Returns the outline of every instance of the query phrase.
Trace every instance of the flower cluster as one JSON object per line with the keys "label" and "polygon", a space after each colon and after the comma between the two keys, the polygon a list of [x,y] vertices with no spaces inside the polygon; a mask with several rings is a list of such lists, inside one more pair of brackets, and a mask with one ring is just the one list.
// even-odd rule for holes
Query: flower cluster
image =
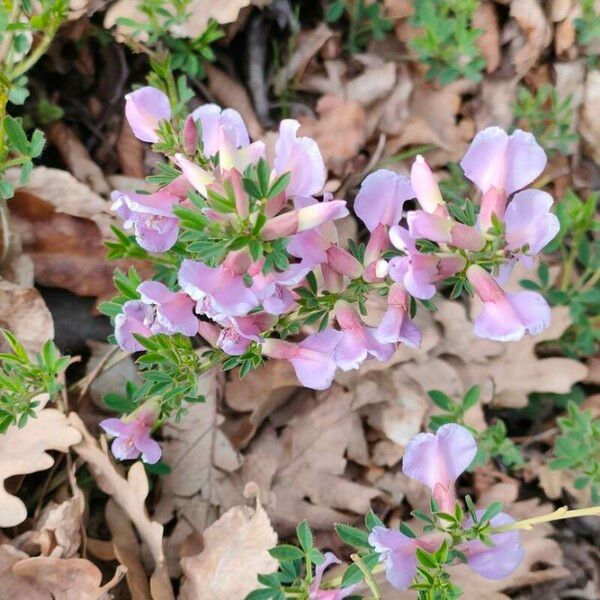
{"label": "flower cluster", "polygon": [[[550,211],[552,200],[545,192],[524,188],[541,174],[547,159],[532,135],[518,130],[510,136],[495,126],[478,133],[461,163],[466,176],[481,190],[480,215],[468,200],[462,207],[444,202],[434,175],[422,156],[415,160],[409,178],[383,168],[366,176],[354,201],[354,212],[370,232],[365,244],[344,246],[334,223],[350,214],[345,201],[323,194],[326,170],[316,141],[298,136],[299,122],[283,120],[272,153],[260,142],[252,143],[240,114],[211,104],[200,106],[182,121],[172,115],[167,96],[157,89],[144,87],[126,96],[126,116],[135,135],[171,159],[162,169],[162,187],[152,194],[113,192],[114,208],[135,237],[135,244],[160,267],[156,281],[143,281],[118,303],[114,317],[116,341],[124,351],[149,350],[146,341],[156,335],[202,337],[211,347],[206,360],[225,369],[239,367],[243,376],[267,358],[289,361],[302,385],[318,390],[329,387],[337,369],[356,369],[366,360],[388,361],[400,343],[418,348],[422,337],[413,320],[418,302],[429,306],[438,286],[453,285],[453,296],[475,292],[484,304],[474,323],[475,334],[495,340],[517,340],[526,333],[538,333],[549,325],[550,311],[545,299],[535,292],[506,293],[500,286],[517,260],[529,264],[558,231],[558,221]],[[367,301],[377,295],[386,298],[387,310],[379,323],[365,322]]]}

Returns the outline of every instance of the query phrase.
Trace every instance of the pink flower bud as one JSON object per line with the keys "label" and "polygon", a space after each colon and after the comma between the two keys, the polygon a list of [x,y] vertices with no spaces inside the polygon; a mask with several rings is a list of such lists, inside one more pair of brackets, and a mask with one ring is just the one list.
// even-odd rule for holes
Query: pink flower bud
{"label": "pink flower bud", "polygon": [[410,180],[412,188],[422,208],[427,212],[433,214],[438,206],[444,206],[445,204],[435,177],[431,170],[422,156],[418,155],[412,167]]}
{"label": "pink flower bud", "polygon": [[337,245],[333,245],[328,248],[326,252],[329,266],[339,273],[347,276],[354,280],[363,274],[363,267],[359,261],[350,253]]}
{"label": "pink flower bud", "polygon": [[188,115],[185,121],[183,131],[183,145],[186,153],[192,155],[196,152],[196,150],[198,143],[198,132],[196,122],[192,115]]}
{"label": "pink flower bud", "polygon": [[492,225],[492,214],[495,214],[498,220],[502,221],[504,217],[507,199],[506,193],[503,189],[499,189],[492,186],[482,197],[480,211],[478,219],[478,224],[482,231],[487,231]]}
{"label": "pink flower bud", "polygon": [[174,157],[175,164],[181,168],[184,176],[193,187],[205,197],[207,194],[206,186],[213,182],[213,175],[208,172],[198,165],[194,163],[181,154],[177,153]]}

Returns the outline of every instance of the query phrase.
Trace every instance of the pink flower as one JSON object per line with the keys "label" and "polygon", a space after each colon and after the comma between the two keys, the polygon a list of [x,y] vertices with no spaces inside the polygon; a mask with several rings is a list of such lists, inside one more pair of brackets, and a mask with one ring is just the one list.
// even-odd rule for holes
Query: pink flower
{"label": "pink flower", "polygon": [[140,194],[129,192],[113,191],[111,197],[113,201],[112,208],[124,222],[123,227],[128,230],[133,228],[138,244],[148,252],[161,253],[170,249],[176,242],[179,231],[179,219],[173,215],[172,208],[186,198],[186,184],[181,180],[177,179],[166,187],[152,194]]}
{"label": "pink flower", "polygon": [[128,417],[133,419],[127,422],[116,418],[111,418],[103,420],[100,425],[105,432],[115,437],[111,447],[113,455],[120,460],[135,460],[141,455],[143,461],[151,465],[158,462],[162,454],[160,445],[150,437],[150,432],[157,418],[156,410],[152,410],[142,407],[137,411]]}
{"label": "pink flower", "polygon": [[390,277],[397,282],[402,282],[409,294],[420,299],[429,299],[435,295],[436,289],[434,283],[444,279],[464,269],[466,263],[463,257],[455,255],[447,255],[425,254],[418,252],[415,243],[408,230],[399,226],[395,226],[390,229],[390,239],[395,247],[405,252],[407,256],[397,257],[390,260],[388,268]]}
{"label": "pink flower", "polygon": [[447,424],[439,428],[435,434],[429,433],[422,433],[417,435],[411,440],[406,448],[403,460],[403,470],[404,474],[423,483],[432,490],[432,495],[443,512],[454,513],[456,498],[454,485],[457,478],[469,467],[477,452],[477,446],[472,434],[465,428],[456,424]]}
{"label": "pink flower", "polygon": [[265,311],[271,315],[280,315],[289,312],[295,306],[295,301],[294,296],[288,287],[299,284],[303,280],[311,269],[312,265],[306,263],[304,260],[299,263],[292,264],[287,270],[282,272],[272,271],[265,275],[261,272],[264,261],[261,260],[250,267],[249,272],[253,279],[252,290],[260,301]]}
{"label": "pink flower", "polygon": [[332,244],[326,251],[328,266],[340,274],[348,277],[351,279],[355,279],[360,277],[364,271],[362,264],[350,253],[339,246]]}
{"label": "pink flower", "polygon": [[477,265],[471,265],[467,271],[467,276],[484,304],[483,309],[474,322],[474,332],[476,336],[499,341],[516,341],[520,339],[527,333],[538,334],[549,326],[551,317],[550,309],[546,301],[540,294],[530,291],[525,291],[514,293],[506,293],[486,270]]}
{"label": "pink flower", "polygon": [[446,243],[459,248],[474,251],[479,251],[485,246],[485,239],[482,233],[479,229],[459,223],[447,216],[442,216],[419,210],[408,212],[407,219],[408,227],[411,237],[414,239],[424,238],[439,243]]}
{"label": "pink flower", "polygon": [[243,275],[247,272],[250,262],[248,256],[241,252],[230,252],[222,264],[216,268],[210,267],[201,262],[185,259],[182,264],[179,271],[179,285],[190,297],[199,302],[197,310],[204,313],[221,314],[232,317],[245,315],[259,304],[257,297],[246,284]]}
{"label": "pink flower", "polygon": [[144,348],[133,335],[135,334],[142,337],[150,337],[157,332],[152,330],[155,322],[154,309],[140,300],[131,300],[124,303],[122,313],[115,317],[115,338],[120,348],[125,351],[130,352],[142,351]]}
{"label": "pink flower", "polygon": [[232,355],[240,355],[244,353],[253,341],[255,342],[262,343],[263,339],[260,334],[269,329],[275,324],[276,320],[271,314],[264,313],[255,313],[250,316],[230,318],[223,322],[224,327],[221,331],[215,346],[222,348],[225,353]]}
{"label": "pink flower", "polygon": [[544,170],[547,160],[544,151],[537,143],[533,135],[518,129],[509,136],[505,131],[498,127],[489,127],[476,135],[461,162],[462,167],[466,177],[476,184],[484,195],[493,187],[509,195],[533,182]]}
{"label": "pink flower", "polygon": [[[484,544],[478,539],[469,541],[458,549],[466,556],[468,566],[479,575],[488,579],[499,580],[509,576],[518,566],[524,557],[524,550],[520,540],[520,532],[515,530],[494,534],[490,537],[495,546],[491,547]],[[500,513],[490,520],[492,527],[498,527],[514,523],[514,519],[506,513]],[[465,524],[466,527],[471,527],[474,521],[469,517]],[[483,515],[484,510],[478,510],[476,514],[479,520]]]}
{"label": "pink flower", "polygon": [[504,217],[507,248],[513,252],[522,252],[523,248],[527,247],[526,251],[519,256],[529,266],[533,266],[533,258],[560,232],[560,224],[558,218],[550,212],[553,201],[549,194],[539,190],[529,189],[516,193],[509,204]]}
{"label": "pink flower", "polygon": [[412,166],[411,172],[410,183],[416,197],[423,210],[431,214],[437,213],[440,207],[443,208],[443,213],[445,213],[445,203],[443,199],[436,179],[430,168],[422,156],[418,155]]}
{"label": "pink flower", "polygon": [[135,136],[142,141],[155,143],[160,140],[156,132],[161,121],[168,121],[171,117],[171,110],[169,100],[165,94],[159,90],[150,86],[146,86],[132,92],[125,96],[126,101],[125,114],[128,122]]}
{"label": "pink flower", "polygon": [[200,123],[204,155],[209,158],[219,155],[219,166],[226,171],[235,168],[242,173],[249,164],[257,162],[260,157],[264,156],[264,144],[260,141],[251,145],[247,129],[240,114],[232,108],[222,109],[216,104],[206,104],[194,110],[191,116],[195,121]]}
{"label": "pink flower", "polygon": [[201,195],[206,196],[207,194],[207,186],[211,184],[214,180],[213,175],[198,165],[187,158],[182,154],[176,153],[173,159],[176,165],[180,167],[185,178]]}
{"label": "pink flower", "polygon": [[492,215],[495,214],[498,220],[501,222],[503,221],[506,208],[507,198],[506,192],[502,189],[498,189],[492,186],[482,196],[480,211],[478,217],[478,227],[484,231],[486,231],[492,227]]}
{"label": "pink flower", "polygon": [[335,360],[338,366],[345,371],[358,368],[369,355],[382,362],[389,360],[396,350],[394,344],[381,342],[376,339],[376,329],[365,326],[358,314],[351,305],[344,301],[337,301],[335,308],[335,315],[343,336],[335,350]]}
{"label": "pink flower", "polygon": [[380,556],[380,561],[386,567],[386,578],[396,590],[405,590],[410,586],[416,573],[417,560],[416,555],[417,543],[415,539],[409,537],[397,530],[390,529],[380,526],[375,526],[371,532],[368,539],[369,543]]}
{"label": "pink flower", "polygon": [[300,127],[300,123],[291,119],[285,119],[280,123],[279,137],[275,145],[274,172],[277,177],[287,172],[291,172],[291,177],[285,192],[287,197],[303,196],[308,197],[318,194],[323,188],[326,178],[326,171],[320,151],[317,144],[313,139],[306,137],[297,137],[297,132]]}
{"label": "pink flower", "polygon": [[356,214],[364,223],[369,231],[373,232],[379,225],[393,226],[399,224],[402,214],[403,206],[405,201],[415,197],[410,181],[405,177],[386,169],[380,169],[367,176],[362,183],[354,202],[354,210]]}
{"label": "pink flower", "polygon": [[273,240],[317,228],[331,221],[345,217],[349,214],[344,200],[333,200],[328,202],[320,202],[287,212],[267,220],[261,231],[261,237],[265,240]]}
{"label": "pink flower", "polygon": [[155,322],[160,328],[162,333],[179,333],[192,337],[198,332],[198,320],[193,311],[195,302],[183,292],[172,292],[162,283],[155,281],[147,281],[140,284],[138,288],[143,303],[155,307]]}
{"label": "pink flower", "polygon": [[342,588],[328,589],[320,589],[323,575],[326,569],[333,564],[341,564],[341,561],[331,552],[324,553],[324,561],[315,568],[315,576],[309,590],[308,600],[342,600],[353,593],[357,586],[355,585]]}
{"label": "pink flower", "polygon": [[342,333],[330,328],[321,332],[310,335],[298,344],[282,340],[272,338],[265,341],[262,347],[262,353],[271,358],[287,360],[291,363],[301,384],[308,388],[321,390],[330,387],[336,370],[336,363],[333,357],[335,349],[342,337]]}
{"label": "pink flower", "polygon": [[397,343],[401,342],[412,348],[418,348],[421,343],[421,334],[419,330],[409,317],[408,310],[408,305],[409,299],[401,284],[395,283],[390,287],[388,295],[388,306],[381,322],[377,328],[374,334],[377,340],[382,343]]}

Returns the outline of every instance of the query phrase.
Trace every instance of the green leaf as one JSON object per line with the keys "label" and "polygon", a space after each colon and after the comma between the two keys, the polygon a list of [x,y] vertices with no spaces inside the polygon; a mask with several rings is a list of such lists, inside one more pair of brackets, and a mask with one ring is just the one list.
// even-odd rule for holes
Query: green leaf
{"label": "green leaf", "polygon": [[296,531],[297,537],[302,548],[305,552],[309,552],[313,546],[313,536],[309,526],[306,520],[304,520],[297,525]]}
{"label": "green leaf", "polygon": [[367,532],[345,524],[337,523],[335,525],[336,531],[341,540],[347,544],[355,548],[365,548],[370,549],[371,547],[368,541],[368,536]]}
{"label": "green leaf", "polygon": [[476,385],[470,388],[465,395],[463,399],[462,406],[465,412],[476,405],[479,400],[481,390],[480,386]]}
{"label": "green leaf", "polygon": [[449,412],[453,412],[457,405],[443,392],[439,390],[428,390],[428,395],[434,404],[440,408]]}
{"label": "green leaf", "polygon": [[300,549],[292,545],[288,544],[283,544],[275,547],[269,550],[269,554],[274,558],[280,562],[287,561],[291,561],[304,558],[304,552]]}
{"label": "green leaf", "polygon": [[384,525],[381,519],[374,513],[372,509],[370,509],[365,516],[365,525],[370,532],[374,527],[378,526],[382,526]]}
{"label": "green leaf", "polygon": [[26,135],[21,123],[9,115],[7,115],[4,120],[4,125],[6,133],[12,145],[23,155],[29,155],[30,146]]}

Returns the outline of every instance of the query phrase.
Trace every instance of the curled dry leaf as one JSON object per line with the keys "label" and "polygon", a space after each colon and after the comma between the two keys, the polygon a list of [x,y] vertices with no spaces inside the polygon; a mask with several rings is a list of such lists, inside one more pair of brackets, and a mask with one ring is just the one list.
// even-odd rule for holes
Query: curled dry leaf
{"label": "curled dry leaf", "polygon": [[552,29],[538,0],[512,0],[510,6],[510,16],[516,20],[523,33],[525,39],[516,50],[512,58],[513,64],[518,75],[523,76],[535,65],[543,52],[552,42]]}
{"label": "curled dry leaf", "polygon": [[36,410],[36,418],[29,418],[24,427],[20,428],[12,424],[0,438],[0,517],[0,527],[9,527],[17,525],[27,518],[27,510],[25,504],[16,496],[6,491],[4,483],[10,476],[27,474],[51,468],[55,461],[47,450],[67,452],[70,446],[78,443],[81,439],[81,435],[68,421],[64,414],[57,409],[43,408],[49,397],[45,394],[36,398],[40,403]]}
{"label": "curled dry leaf", "polygon": [[500,63],[501,58],[500,37],[498,18],[494,2],[486,1],[479,4],[474,14],[472,25],[473,29],[479,29],[484,32],[475,40],[477,46],[486,60],[486,73],[492,73],[497,69]]}
{"label": "curled dry leaf", "polygon": [[260,586],[257,580],[257,575],[271,573],[277,569],[278,563],[267,551],[277,544],[277,536],[266,513],[257,498],[256,508],[241,506],[233,507],[203,532],[204,549],[198,555],[182,558],[181,563],[185,577],[178,600],[243,600],[252,591]]}
{"label": "curled dry leaf", "polygon": [[70,413],[69,421],[73,427],[81,433],[82,441],[73,448],[86,462],[100,489],[111,497],[124,512],[134,525],[141,538],[147,545],[155,563],[155,569],[152,577],[151,586],[162,590],[163,596],[152,596],[157,600],[166,600],[174,597],[166,569],[162,542],[163,526],[159,523],[150,519],[145,506],[145,502],[149,489],[148,480],[143,464],[138,461],[131,466],[126,478],[121,475],[109,457],[104,439],[104,446],[100,447],[76,413]]}

